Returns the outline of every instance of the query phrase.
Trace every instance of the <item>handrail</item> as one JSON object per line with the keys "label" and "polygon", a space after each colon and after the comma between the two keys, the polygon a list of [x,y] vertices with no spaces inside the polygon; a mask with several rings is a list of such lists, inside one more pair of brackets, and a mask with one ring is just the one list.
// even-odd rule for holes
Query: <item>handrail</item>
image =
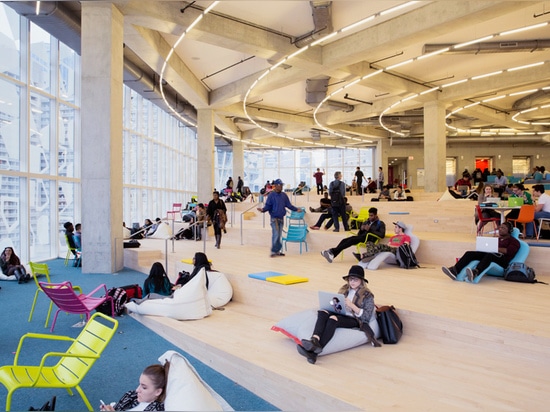
{"label": "handrail", "polygon": [[[260,203],[258,204],[254,204],[249,208],[242,212],[241,211],[240,220],[240,231],[241,245],[243,245],[243,218],[244,214],[252,209],[259,207],[264,203]],[[264,219],[264,228],[265,226],[265,218]],[[264,216],[265,217],[265,214],[263,214]]]}

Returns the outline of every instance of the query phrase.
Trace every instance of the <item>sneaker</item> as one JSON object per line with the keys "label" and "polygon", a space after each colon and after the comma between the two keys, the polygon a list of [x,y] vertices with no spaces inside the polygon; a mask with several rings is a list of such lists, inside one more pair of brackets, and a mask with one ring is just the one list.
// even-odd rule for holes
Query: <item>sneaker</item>
{"label": "sneaker", "polygon": [[321,255],[330,263],[332,263],[334,257],[332,253],[329,250],[325,250],[321,252]]}
{"label": "sneaker", "polygon": [[310,212],[314,212],[314,211],[313,207],[309,207]]}
{"label": "sneaker", "polygon": [[277,257],[280,255],[277,253],[272,253],[270,256],[272,258]]}
{"label": "sneaker", "polygon": [[456,280],[456,272],[454,268],[455,267],[442,267],[442,269],[443,273],[453,280]]}
{"label": "sneaker", "polygon": [[469,267],[466,268],[466,273],[468,282],[473,282],[475,277],[477,277],[479,273],[480,272],[476,269],[473,269]]}
{"label": "sneaker", "polygon": [[284,256],[286,255],[282,252],[280,252],[279,251],[278,256]]}
{"label": "sneaker", "polygon": [[352,253],[355,258],[359,261],[361,261],[361,254],[359,253],[354,252]]}
{"label": "sneaker", "polygon": [[333,229],[333,232],[339,232],[339,229]]}
{"label": "sneaker", "polygon": [[310,226],[310,229],[314,230],[318,230],[321,229],[317,226]]}

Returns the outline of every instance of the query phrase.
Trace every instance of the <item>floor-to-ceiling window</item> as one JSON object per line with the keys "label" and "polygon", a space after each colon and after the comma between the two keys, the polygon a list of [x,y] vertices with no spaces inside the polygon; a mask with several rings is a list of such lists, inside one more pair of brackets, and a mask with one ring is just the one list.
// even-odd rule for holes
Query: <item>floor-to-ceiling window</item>
{"label": "floor-to-ceiling window", "polygon": [[164,218],[167,210],[171,210],[173,203],[186,203],[197,191],[197,137],[195,128],[187,127],[133,90],[125,86],[124,91],[123,140],[123,154],[124,220],[127,226],[137,223],[142,223],[147,218],[153,220],[157,217]]}
{"label": "floor-to-ceiling window", "polygon": [[79,219],[79,169],[76,165],[78,152],[75,147],[78,135],[79,101],[77,92],[79,88],[79,57],[75,52],[40,28],[2,4],[0,8],[0,110],[0,238],[1,246],[12,246],[23,261],[47,259],[58,255],[62,246],[59,241],[63,221]]}

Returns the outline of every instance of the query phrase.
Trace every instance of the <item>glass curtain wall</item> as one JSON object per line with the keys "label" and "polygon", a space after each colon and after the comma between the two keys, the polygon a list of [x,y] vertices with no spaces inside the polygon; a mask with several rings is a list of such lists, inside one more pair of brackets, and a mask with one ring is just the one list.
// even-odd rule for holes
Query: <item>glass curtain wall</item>
{"label": "glass curtain wall", "polygon": [[23,262],[46,259],[57,256],[60,252],[60,237],[63,221],[77,221],[79,180],[75,145],[77,134],[76,126],[79,114],[79,58],[73,51],[43,30],[0,3],[0,110],[0,247],[12,246]]}
{"label": "glass curtain wall", "polygon": [[185,126],[176,119],[125,85],[124,89],[123,128],[123,186],[124,190],[123,213],[125,223],[129,228],[135,223],[142,223],[147,218],[153,220],[158,217],[164,218],[174,203],[186,204],[197,191],[197,137],[196,130]]}
{"label": "glass curtain wall", "polygon": [[351,148],[347,149],[321,149],[299,150],[249,150],[244,152],[244,185],[250,187],[251,192],[258,192],[265,186],[266,182],[281,178],[285,184],[285,189],[293,189],[303,180],[310,188],[315,186],[313,175],[318,167],[325,172],[324,182],[327,186],[334,178],[334,173],[340,170],[343,174],[343,180],[347,185],[351,185],[357,166],[359,166],[365,175],[365,178],[370,177],[376,178],[374,167],[374,148],[356,149]]}

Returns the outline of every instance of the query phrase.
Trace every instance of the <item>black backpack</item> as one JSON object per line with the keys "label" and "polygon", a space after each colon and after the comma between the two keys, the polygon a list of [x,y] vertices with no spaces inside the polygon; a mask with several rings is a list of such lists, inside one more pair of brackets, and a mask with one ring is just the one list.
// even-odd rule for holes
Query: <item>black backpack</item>
{"label": "black backpack", "polygon": [[[127,294],[124,288],[115,287],[108,290],[107,295],[113,297],[114,312],[114,316],[121,316],[124,311],[124,305],[127,301]],[[111,308],[111,301],[106,301],[97,307],[96,310],[97,311],[112,317]]]}
{"label": "black backpack", "polygon": [[530,267],[528,267],[525,263],[519,262],[511,262],[505,271],[504,275],[504,279],[507,281],[519,282],[524,283],[542,283],[546,284],[545,282],[541,282],[536,280],[536,276],[534,270]]}
{"label": "black backpack", "polygon": [[344,197],[340,190],[340,182],[337,182],[339,183],[333,185],[331,192],[331,205],[334,207],[339,207],[343,205],[344,205]]}
{"label": "black backpack", "polygon": [[416,257],[409,244],[406,243],[398,247],[396,251],[396,259],[400,267],[407,269],[413,268],[420,267]]}

